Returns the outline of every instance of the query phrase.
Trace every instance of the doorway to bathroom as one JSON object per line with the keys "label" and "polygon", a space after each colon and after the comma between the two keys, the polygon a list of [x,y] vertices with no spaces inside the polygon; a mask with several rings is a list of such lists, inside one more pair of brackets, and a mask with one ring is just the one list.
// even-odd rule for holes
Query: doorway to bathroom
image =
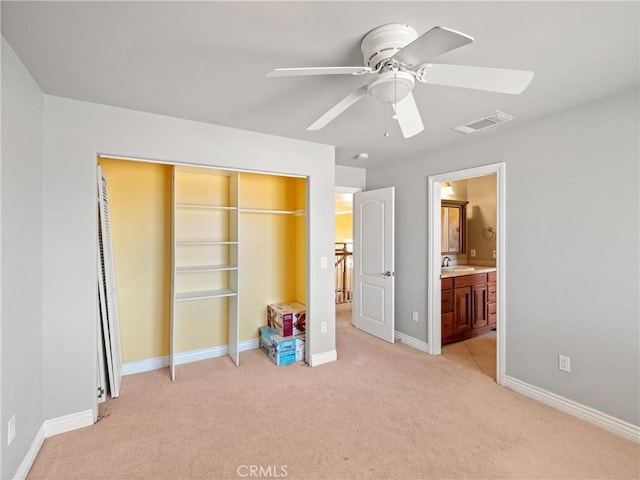
{"label": "doorway to bathroom", "polygon": [[427,294],[428,306],[427,324],[429,353],[448,355],[491,376],[501,384],[505,373],[504,263],[505,255],[505,210],[505,163],[501,163],[435,175],[428,178],[428,290]]}

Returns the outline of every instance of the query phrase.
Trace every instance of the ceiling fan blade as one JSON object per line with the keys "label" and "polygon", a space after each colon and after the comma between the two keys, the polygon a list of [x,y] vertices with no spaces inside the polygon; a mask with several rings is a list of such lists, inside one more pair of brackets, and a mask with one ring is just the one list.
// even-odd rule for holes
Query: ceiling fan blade
{"label": "ceiling fan blade", "polygon": [[434,27],[407,45],[395,54],[392,58],[399,62],[409,66],[424,63],[432,58],[444,53],[466,45],[474,41],[473,37],[457,31],[443,27]]}
{"label": "ceiling fan blade", "polygon": [[467,88],[514,95],[522,93],[530,83],[534,76],[534,72],[528,71],[481,67],[457,65],[433,64],[426,64],[417,71],[416,78],[423,83]]}
{"label": "ceiling fan blade", "polygon": [[364,96],[367,92],[367,86],[364,85],[348,95],[307,128],[308,131],[313,131],[320,130],[344,111]]}
{"label": "ceiling fan blade", "polygon": [[414,136],[424,130],[424,127],[414,97],[410,91],[409,94],[401,101],[393,105],[394,111],[404,137],[407,138]]}
{"label": "ceiling fan blade", "polygon": [[366,66],[352,67],[346,66],[348,67],[320,67],[298,68],[281,68],[275,69],[265,75],[268,77],[281,77],[298,76],[321,75],[349,74],[358,75],[373,72],[371,68]]}

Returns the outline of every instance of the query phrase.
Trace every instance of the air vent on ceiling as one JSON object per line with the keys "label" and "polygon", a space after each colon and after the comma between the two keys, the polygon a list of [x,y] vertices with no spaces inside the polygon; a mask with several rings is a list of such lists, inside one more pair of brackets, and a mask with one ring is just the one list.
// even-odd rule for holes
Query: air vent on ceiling
{"label": "air vent on ceiling", "polygon": [[467,134],[472,133],[489,128],[498,124],[508,121],[513,120],[515,117],[496,110],[495,114],[490,115],[473,121],[461,126],[452,128],[456,131]]}

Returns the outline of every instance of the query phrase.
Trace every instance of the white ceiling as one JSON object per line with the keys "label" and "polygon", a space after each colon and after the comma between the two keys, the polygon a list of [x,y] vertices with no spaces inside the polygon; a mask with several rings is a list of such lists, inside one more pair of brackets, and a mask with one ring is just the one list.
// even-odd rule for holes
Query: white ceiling
{"label": "white ceiling", "polygon": [[[474,135],[490,135],[529,120],[639,87],[639,2],[628,2],[326,2],[14,2],[2,1],[2,31],[45,93],[334,145],[337,163],[357,167],[415,157],[428,150],[470,139],[450,129],[498,110],[517,116],[517,120]],[[390,137],[384,138],[384,106],[367,96],[319,132],[307,132],[305,128],[346,95],[365,82],[360,76],[265,78],[265,73],[276,67],[364,65],[358,42],[371,29],[384,23],[407,23],[421,34],[439,24],[472,35],[476,42],[436,58],[437,62],[530,70],[536,72],[532,84],[522,95],[514,96],[417,83],[414,94],[425,125],[425,132],[404,140],[395,121],[388,118]],[[353,159],[358,152],[369,152],[369,161]]]}

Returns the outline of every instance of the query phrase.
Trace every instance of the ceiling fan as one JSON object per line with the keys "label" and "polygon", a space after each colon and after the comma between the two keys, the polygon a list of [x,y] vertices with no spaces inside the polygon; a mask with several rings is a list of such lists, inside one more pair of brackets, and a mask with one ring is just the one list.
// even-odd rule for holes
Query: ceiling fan
{"label": "ceiling fan", "polygon": [[473,42],[471,36],[443,27],[434,27],[419,37],[413,27],[403,24],[386,24],[373,29],[362,38],[361,45],[365,66],[290,68],[278,68],[268,73],[266,77],[276,77],[341,74],[362,75],[376,74],[374,78],[345,97],[309,126],[307,130],[320,130],[348,108],[368,93],[383,104],[391,104],[404,137],[409,138],[421,132],[424,128],[412,91],[416,80],[426,84],[443,85],[510,94],[519,94],[528,86],[535,74],[530,71],[430,63],[430,59]]}

